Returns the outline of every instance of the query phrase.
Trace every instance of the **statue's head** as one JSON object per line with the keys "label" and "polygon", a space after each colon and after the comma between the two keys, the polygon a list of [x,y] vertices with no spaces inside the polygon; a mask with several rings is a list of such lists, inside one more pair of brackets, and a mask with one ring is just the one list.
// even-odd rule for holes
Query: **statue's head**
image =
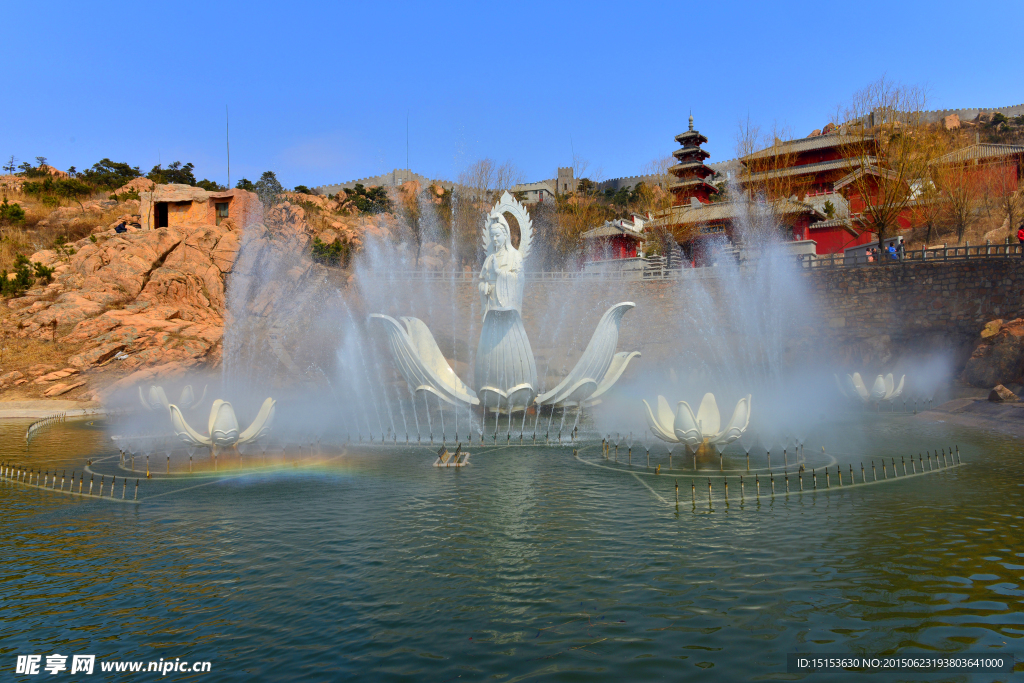
{"label": "statue's head", "polygon": [[489,220],[488,235],[493,251],[503,248],[510,242],[510,228],[505,218],[500,214],[496,216],[489,216]]}

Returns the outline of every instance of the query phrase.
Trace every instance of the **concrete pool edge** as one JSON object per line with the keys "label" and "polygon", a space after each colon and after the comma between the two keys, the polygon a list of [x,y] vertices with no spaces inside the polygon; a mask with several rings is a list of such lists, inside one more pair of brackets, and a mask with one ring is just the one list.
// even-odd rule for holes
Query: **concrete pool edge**
{"label": "concrete pool edge", "polygon": [[991,402],[986,399],[970,398],[953,399],[911,418],[919,421],[952,423],[960,426],[994,430],[1002,433],[1024,438],[1024,403]]}

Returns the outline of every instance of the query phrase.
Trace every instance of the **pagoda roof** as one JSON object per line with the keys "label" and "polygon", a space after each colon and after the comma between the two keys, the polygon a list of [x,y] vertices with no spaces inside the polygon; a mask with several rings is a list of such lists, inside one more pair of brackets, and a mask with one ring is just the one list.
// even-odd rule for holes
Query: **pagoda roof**
{"label": "pagoda roof", "polygon": [[801,139],[780,142],[763,149],[742,157],[741,160],[752,160],[787,154],[791,154],[854,144],[872,140],[872,136],[841,133],[834,134],[813,136]]}
{"label": "pagoda roof", "polygon": [[675,136],[675,140],[681,144],[688,142],[694,142],[697,144],[703,144],[708,142],[708,139],[697,131],[691,129]]}
{"label": "pagoda roof", "polygon": [[714,192],[718,191],[717,187],[703,179],[697,178],[692,178],[674,183],[669,186],[670,191],[674,192],[678,190],[693,187],[703,186]]}
{"label": "pagoda roof", "polygon": [[699,147],[685,147],[673,151],[672,156],[673,156],[680,160],[684,157],[691,156],[699,156],[705,159],[711,156],[707,151]]}
{"label": "pagoda roof", "polygon": [[710,175],[715,175],[716,171],[712,169],[699,160],[692,161],[684,162],[672,166],[668,168],[668,172],[679,177],[686,171],[696,171],[705,170],[706,172],[703,177]]}

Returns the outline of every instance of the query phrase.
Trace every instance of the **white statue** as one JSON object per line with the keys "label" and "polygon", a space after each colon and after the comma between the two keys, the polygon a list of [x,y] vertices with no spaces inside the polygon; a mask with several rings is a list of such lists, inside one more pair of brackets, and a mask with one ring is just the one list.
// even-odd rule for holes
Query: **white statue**
{"label": "white statue", "polygon": [[[528,255],[532,232],[532,222],[522,206],[506,193],[486,218],[483,235],[486,258],[480,271],[478,288],[483,310],[483,324],[475,358],[474,375],[477,396],[485,407],[524,409],[535,399],[537,373],[533,353],[521,319],[522,301],[525,282],[524,261]],[[522,228],[519,250],[512,245],[509,225],[503,214],[504,210],[514,214]]]}
{"label": "white statue", "polygon": [[[640,352],[615,352],[622,315],[635,306],[632,302],[619,302],[604,313],[585,351],[571,373],[553,389],[538,396],[536,363],[521,318],[525,276],[525,262],[529,254],[533,233],[532,221],[523,205],[505,192],[485,219],[482,236],[486,257],[479,273],[478,290],[482,307],[483,323],[474,363],[475,391],[457,377],[447,362],[426,325],[416,318],[402,317],[401,322],[383,314],[370,315],[384,325],[393,359],[412,392],[428,392],[453,405],[482,405],[491,412],[524,410],[532,404],[564,407],[593,405],[619,379],[629,363]],[[513,247],[506,213],[515,216],[521,230],[520,247]]]}
{"label": "white statue", "polygon": [[643,401],[646,407],[649,426],[655,437],[670,443],[682,443],[692,448],[698,447],[704,444],[723,446],[740,438],[749,426],[751,396],[749,395],[739,400],[729,421],[723,429],[721,425],[721,417],[714,395],[706,392],[695,416],[689,405],[683,401],[678,402],[675,415],[664,396],[658,396],[658,409],[656,415],[646,400]]}
{"label": "white statue", "polygon": [[859,373],[853,373],[853,375],[846,375],[846,383],[840,380],[838,376],[834,375],[839,391],[848,398],[857,397],[865,403],[871,402],[890,401],[900,396],[903,391],[905,375],[901,376],[898,386],[894,382],[892,373],[885,375],[878,375],[870,391],[866,387]]}
{"label": "white statue", "polygon": [[187,424],[180,409],[172,404],[168,406],[173,428],[179,439],[187,445],[209,447],[214,454],[221,448],[231,447],[250,442],[254,442],[267,435],[275,412],[275,401],[271,398],[266,398],[257,416],[248,428],[240,433],[236,416],[230,403],[219,399],[215,400],[212,406],[208,422],[209,436],[204,436]]}

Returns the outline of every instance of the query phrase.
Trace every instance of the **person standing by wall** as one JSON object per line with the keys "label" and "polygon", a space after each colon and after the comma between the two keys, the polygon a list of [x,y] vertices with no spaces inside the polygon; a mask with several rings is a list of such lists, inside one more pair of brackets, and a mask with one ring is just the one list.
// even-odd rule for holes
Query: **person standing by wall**
{"label": "person standing by wall", "polygon": [[1017,237],[1019,242],[1019,246],[1021,258],[1024,258],[1024,222],[1022,222],[1017,233]]}

